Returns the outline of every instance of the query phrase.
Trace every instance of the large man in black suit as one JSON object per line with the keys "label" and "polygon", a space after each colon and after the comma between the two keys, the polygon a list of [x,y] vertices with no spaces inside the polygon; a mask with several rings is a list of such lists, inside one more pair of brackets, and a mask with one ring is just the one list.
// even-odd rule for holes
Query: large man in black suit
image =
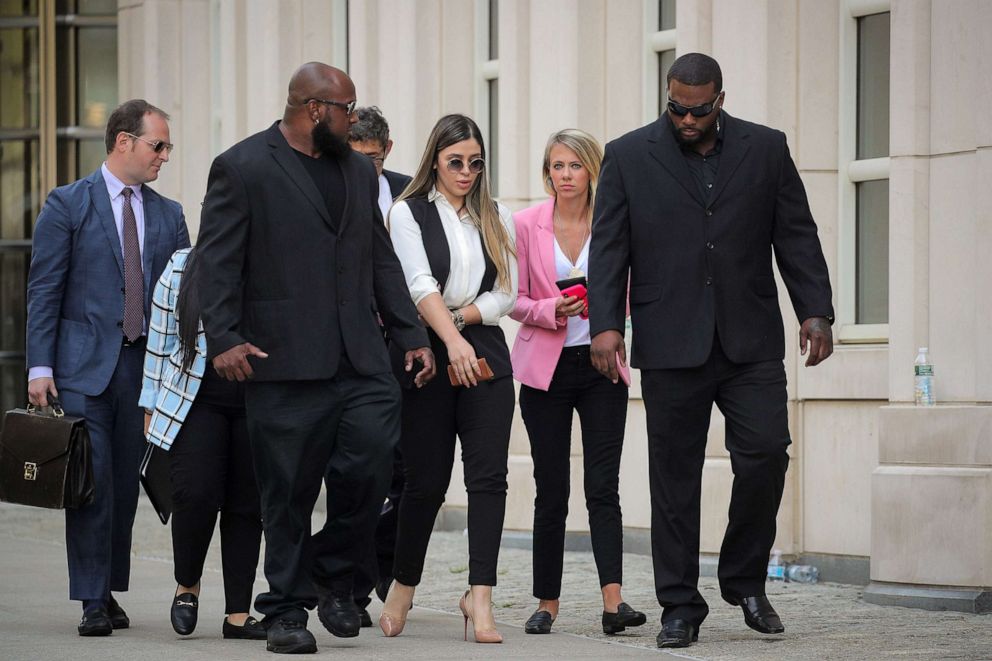
{"label": "large man in black suit", "polygon": [[723,599],[742,608],[747,625],[766,634],[785,630],[765,595],[766,564],[776,531],[776,515],[783,491],[790,440],[787,419],[783,324],[772,267],[773,252],[801,326],[800,345],[810,367],[832,354],[832,303],[827,270],[803,186],[782,132],[735,118],[723,111],[722,73],[715,59],[692,52],[677,59],[668,73],[669,108],[661,118],[608,144],[597,193],[590,256],[590,305],[593,360],[599,370],[615,381],[617,352],[626,360],[622,335],[628,282],[633,335],[632,365],[641,369],[648,430],[653,556],[657,599],[664,608],[659,647],[685,647],[695,640],[708,608],[697,588],[701,475],[712,406],[715,402],[726,418],[726,441],[734,474],[728,526],[720,554],[719,578]]}
{"label": "large man in black suit", "polygon": [[203,319],[210,359],[219,373],[229,379],[252,379],[245,388],[248,425],[261,500],[266,543],[265,570],[270,590],[258,596],[255,607],[267,617],[269,651],[287,653],[316,652],[315,639],[306,628],[307,610],[317,606],[321,622],[336,636],[359,634],[351,594],[337,592],[333,578],[341,573],[337,557],[327,552],[329,524],[310,539],[310,517],[326,470],[348,476],[347,485],[327,495],[338,526],[370,538],[388,485],[391,458],[399,433],[400,394],[380,332],[376,308],[392,338],[405,349],[408,370],[418,358],[425,367],[416,375],[419,382],[434,375],[433,358],[376,204],[378,188],[372,163],[349,148],[346,131],[355,118],[355,86],[344,72],[320,63],[306,63],[292,75],[283,120],[239,143],[214,159],[201,218],[199,250],[203,273]]}

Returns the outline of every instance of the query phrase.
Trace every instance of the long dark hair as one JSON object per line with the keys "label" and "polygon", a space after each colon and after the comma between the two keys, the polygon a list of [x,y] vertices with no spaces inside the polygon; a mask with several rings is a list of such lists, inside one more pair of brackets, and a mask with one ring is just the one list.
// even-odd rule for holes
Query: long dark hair
{"label": "long dark hair", "polygon": [[[472,221],[479,230],[485,250],[496,266],[498,284],[505,291],[511,291],[510,258],[516,255],[515,244],[503,224],[491,194],[488,172],[482,171],[465,198],[465,207]],[[484,160],[486,155],[484,140],[477,124],[468,116],[457,114],[450,114],[439,119],[429,137],[419,166],[410,183],[395,201],[427,195],[436,182],[436,162],[438,153],[455,143],[470,139],[477,140]]]}
{"label": "long dark hair", "polygon": [[175,313],[177,320],[183,371],[188,372],[191,368],[196,356],[197,339],[200,323],[201,303],[197,284],[198,262],[196,255],[196,249],[192,248],[188,254],[177,297]]}

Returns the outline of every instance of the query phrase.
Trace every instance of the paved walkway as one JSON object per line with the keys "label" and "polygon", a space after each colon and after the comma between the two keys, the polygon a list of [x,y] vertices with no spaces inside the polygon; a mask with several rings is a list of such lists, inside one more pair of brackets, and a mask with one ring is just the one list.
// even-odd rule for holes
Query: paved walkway
{"label": "paved walkway", "polygon": [[[739,610],[722,602],[714,579],[702,579],[701,588],[712,609],[697,644],[685,650],[666,652],[654,647],[660,611],[653,598],[650,558],[625,555],[625,599],[650,615],[648,625],[617,636],[605,637],[597,625],[601,608],[591,553],[566,553],[562,612],[551,636],[525,636],[521,626],[536,604],[529,595],[530,553],[506,548],[500,556],[499,583],[495,591],[496,616],[505,639],[503,645],[479,645],[462,642],[462,620],[456,602],[465,587],[467,568],[466,538],[459,533],[436,533],[431,543],[424,580],[406,630],[399,638],[385,639],[377,629],[366,629],[355,639],[336,639],[323,630],[315,616],[311,620],[321,656],[355,659],[596,659],[661,657],[708,660],[753,659],[845,660],[852,659],[992,659],[992,617],[875,606],[862,602],[859,588],[834,584],[813,585],[774,584],[768,590],[788,629],[784,636],[763,636],[745,628]],[[147,504],[142,501],[135,529],[132,590],[120,596],[134,627],[99,640],[77,637],[78,605],[65,599],[67,586],[61,513],[0,504],[0,660],[69,659],[75,661],[125,659],[272,659],[259,641],[224,641],[220,636],[223,602],[217,539],[208,557],[197,632],[186,639],[175,635],[168,621],[168,609],[173,589],[169,530],[159,524]],[[370,610],[377,618],[379,604],[376,600]],[[261,574],[255,590],[265,587]]]}

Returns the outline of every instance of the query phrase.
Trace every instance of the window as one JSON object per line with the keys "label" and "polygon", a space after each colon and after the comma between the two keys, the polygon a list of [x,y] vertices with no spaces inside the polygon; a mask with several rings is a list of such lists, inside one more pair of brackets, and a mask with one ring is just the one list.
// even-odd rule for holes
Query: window
{"label": "window", "polygon": [[879,11],[879,3],[862,0],[847,0],[847,11],[842,13],[840,143],[840,224],[838,314],[840,325],[839,338],[844,342],[885,342],[888,336],[889,192],[889,104],[890,13]]}
{"label": "window", "polygon": [[26,288],[33,226],[48,191],[58,185],[68,183],[96,168],[106,155],[103,145],[104,128],[108,115],[117,104],[116,0],[60,0],[53,2],[34,0],[0,0],[0,411],[26,403],[25,362]]}
{"label": "window", "polygon": [[499,141],[499,0],[476,0],[476,32],[477,72],[478,88],[476,108],[477,122],[484,134],[487,156],[486,163],[492,194],[498,196],[499,168],[498,145]]}
{"label": "window", "polygon": [[645,0],[645,24],[650,28],[646,37],[645,86],[644,93],[645,107],[645,121],[653,121],[665,111],[667,100],[667,72],[676,58],[676,0]]}

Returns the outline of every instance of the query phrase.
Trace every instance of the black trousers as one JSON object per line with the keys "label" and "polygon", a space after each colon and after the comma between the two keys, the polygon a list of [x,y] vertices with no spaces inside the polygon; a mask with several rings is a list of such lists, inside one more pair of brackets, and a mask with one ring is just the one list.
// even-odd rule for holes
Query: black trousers
{"label": "black trousers", "polygon": [[401,442],[406,482],[399,513],[393,577],[405,585],[418,585],[421,579],[429,538],[449,485],[453,465],[456,435],[460,440],[468,500],[469,585],[496,585],[498,554],[505,511],[508,448],[514,404],[514,387],[510,375],[469,388],[451,386],[446,374],[447,359],[438,359],[438,376],[421,389],[412,389],[404,393]]}
{"label": "black trousers", "polygon": [[[352,541],[371,538],[387,488],[392,455],[399,433],[400,408],[399,388],[391,373],[361,376],[344,359],[335,378],[315,381],[249,382],[246,388],[248,428],[260,491],[266,547],[264,567],[270,590],[256,597],[256,609],[268,618],[293,619],[305,623],[308,610],[317,606],[317,590],[350,591],[355,562],[366,547]],[[328,518],[322,530],[311,537],[311,514],[325,476],[334,487],[327,492]]]}
{"label": "black trousers", "polygon": [[259,557],[262,528],[259,500],[246,424],[243,384],[222,380],[209,363],[195,400],[169,453],[173,498],[172,533],[176,581],[181,585],[192,586],[199,582],[219,511],[226,613],[248,612],[251,605],[252,590]]}
{"label": "black trousers", "polygon": [[738,365],[727,359],[717,339],[707,363],[692,369],[642,370],[641,381],[647,416],[652,523],[652,547],[656,594],[663,609],[662,622],[684,618],[699,628],[709,609],[697,588],[698,570],[701,478],[712,405],[716,404],[726,418],[726,446],[729,451],[734,478],[729,513],[729,522],[721,549],[718,573],[722,595],[733,598],[764,595],[768,558],[776,533],[776,515],[780,504],[788,462],[787,446],[791,443],[787,420],[785,368],[780,360]]}
{"label": "black trousers", "polygon": [[533,595],[539,599],[551,600],[560,598],[563,564],[564,542],[570,486],[570,453],[573,410],[578,412],[582,431],[584,486],[593,551],[601,586],[622,582],[622,518],[618,491],[619,475],[628,397],[627,387],[622,383],[614,384],[596,371],[590,360],[589,346],[564,348],[547,392],[524,385],[520,389],[520,408],[530,441],[536,487],[533,533]]}
{"label": "black trousers", "polygon": [[391,480],[386,497],[378,516],[373,540],[353,540],[352,544],[366,543],[366,548],[356,566],[354,573],[353,596],[356,604],[363,608],[367,607],[371,602],[371,594],[380,580],[391,580],[393,568],[399,505],[401,501],[404,482],[402,455],[398,445],[395,449]]}

